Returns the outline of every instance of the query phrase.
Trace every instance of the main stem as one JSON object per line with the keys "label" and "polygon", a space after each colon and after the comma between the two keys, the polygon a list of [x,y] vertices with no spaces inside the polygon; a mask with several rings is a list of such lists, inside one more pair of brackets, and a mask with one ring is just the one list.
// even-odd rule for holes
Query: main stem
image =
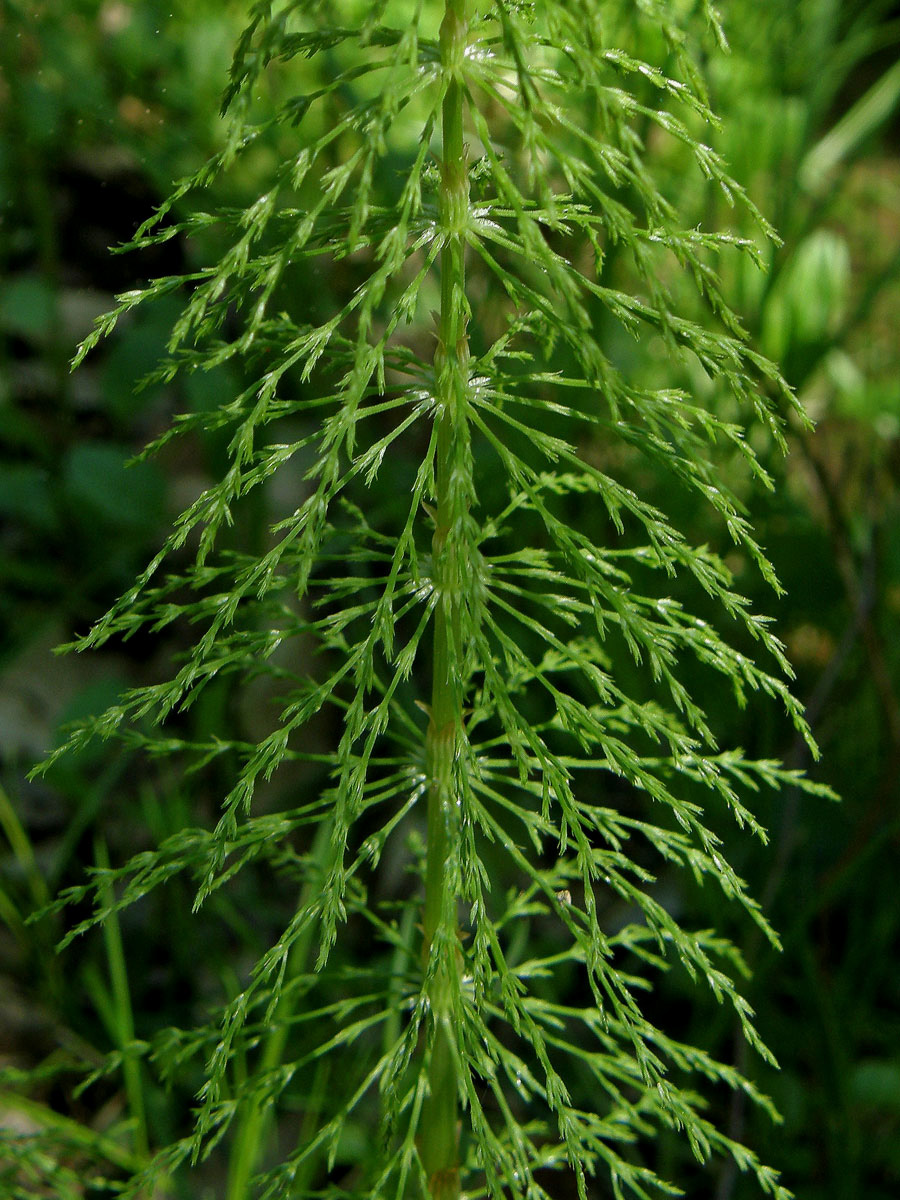
{"label": "main stem", "polygon": [[438,436],[436,475],[437,508],[432,550],[432,578],[439,600],[435,610],[431,714],[426,743],[429,785],[423,957],[427,968],[434,954],[436,967],[428,985],[434,1033],[428,1077],[429,1091],[421,1117],[420,1151],[432,1200],[459,1200],[460,1188],[457,1080],[453,1020],[454,973],[459,973],[455,918],[455,896],[448,894],[447,865],[456,856],[453,833],[458,821],[456,773],[462,747],[461,640],[461,543],[468,492],[462,482],[468,470],[466,424],[469,360],[465,290],[465,231],[469,207],[468,176],[463,139],[463,64],[467,44],[469,0],[447,0],[440,36],[442,68],[447,84],[442,113],[441,227],[446,239],[441,255],[441,302],[439,336],[435,359]]}

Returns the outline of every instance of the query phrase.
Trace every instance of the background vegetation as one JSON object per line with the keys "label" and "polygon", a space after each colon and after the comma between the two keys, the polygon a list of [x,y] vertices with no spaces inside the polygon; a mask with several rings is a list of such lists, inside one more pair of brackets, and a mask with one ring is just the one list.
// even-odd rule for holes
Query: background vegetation
{"label": "background vegetation", "polygon": [[[116,294],[149,275],[185,270],[217,246],[173,239],[151,255],[109,257],[107,246],[126,240],[176,178],[199,165],[219,144],[218,99],[246,6],[217,0],[0,0],[0,817],[0,1124],[70,1136],[76,1172],[78,1123],[110,1133],[126,1115],[137,1125],[132,1151],[176,1135],[190,1095],[165,1096],[138,1076],[78,1095],[55,1069],[67,1055],[89,1058],[202,1011],[252,958],[290,900],[272,896],[263,877],[244,878],[239,892],[218,892],[201,959],[166,892],[56,958],[47,951],[63,931],[51,921],[26,925],[27,915],[91,864],[125,855],[215,811],[215,777],[180,778],[164,764],[92,748],[63,761],[40,784],[25,784],[27,769],[57,743],[60,725],[106,707],[124,686],[153,680],[190,635],[187,630],[84,657],[51,658],[50,648],[79,632],[119,594],[158,544],[171,518],[217,470],[224,450],[214,435],[199,436],[126,473],[124,463],[178,411],[207,409],[241,386],[233,368],[134,394],[132,385],[155,364],[178,302],[147,307],[73,377],[67,370],[73,347]],[[761,1148],[801,1200],[886,1200],[900,1191],[900,905],[895,898],[900,754],[900,495],[900,369],[895,312],[900,311],[899,9],[874,0],[730,0],[721,6],[733,53],[709,63],[713,106],[724,118],[716,146],[785,239],[762,277],[734,256],[725,290],[765,351],[777,359],[819,427],[812,437],[796,427],[787,463],[763,442],[756,448],[778,483],[770,497],[746,487],[750,516],[789,594],[775,611],[824,758],[813,774],[843,794],[840,807],[788,794],[758,798],[758,813],[773,834],[771,847],[735,846],[735,865],[784,937],[785,952],[776,956],[762,940],[747,949],[754,974],[747,993],[782,1071],[752,1070],[786,1118],[779,1128],[727,1097],[720,1118],[734,1134]],[[671,979],[664,997],[683,1037],[730,1061],[743,1055],[732,1017]],[[212,687],[186,718],[186,736],[253,736],[262,693],[232,694]],[[713,190],[687,183],[678,147],[658,138],[657,169],[683,210],[712,228],[738,220]],[[727,737],[753,755],[809,767],[804,750],[768,710],[751,706]],[[234,542],[252,550],[291,499],[271,489],[233,532]],[[728,930],[732,915],[673,875],[664,902]],[[622,369],[657,386],[669,367],[634,343],[614,347]],[[280,150],[270,141],[230,184],[225,204],[250,194]],[[750,1183],[725,1169],[716,1182],[718,1200],[754,1194]],[[353,283],[336,275],[306,281],[323,305]],[[663,484],[644,464],[634,485],[650,500]],[[662,1170],[679,1175],[680,1145],[661,1142]],[[47,1082],[14,1091],[18,1070],[38,1065]],[[698,513],[694,540],[721,540]],[[742,588],[753,597],[754,577],[735,561]],[[602,462],[607,446],[586,448]]]}

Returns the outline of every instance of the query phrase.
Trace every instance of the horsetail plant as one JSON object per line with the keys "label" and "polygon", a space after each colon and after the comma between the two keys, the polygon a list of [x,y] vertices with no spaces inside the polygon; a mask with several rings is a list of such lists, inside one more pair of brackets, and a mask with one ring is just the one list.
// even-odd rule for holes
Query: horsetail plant
{"label": "horsetail plant", "polygon": [[[724,854],[716,809],[765,838],[745,799],[762,785],[823,790],[778,764],[717,746],[715,723],[695,693],[772,696],[811,744],[780,642],[740,594],[726,562],[618,476],[644,461],[668,480],[668,493],[712,513],[735,550],[777,590],[777,580],[717,462],[767,483],[741,422],[783,445],[787,412],[806,420],[775,367],[752,348],[717,286],[716,255],[759,252],[773,232],[700,134],[715,121],[696,61],[697,39],[725,40],[710,0],[447,0],[440,12],[426,0],[258,0],[236,50],[223,109],[229,121],[222,153],[183,183],[137,233],[131,249],[217,229],[229,245],[217,263],[124,294],[78,351],[76,365],[135,307],[174,291],[186,299],[156,379],[232,365],[247,383],[212,409],[181,415],[146,453],[178,436],[227,435],[227,469],[183,513],[145,572],[74,648],[191,625],[198,633],[171,678],[132,689],[104,714],[78,725],[59,754],[100,737],[171,759],[184,774],[224,763],[234,775],[214,828],[188,828],[62,895],[57,907],[94,896],[95,908],[69,940],[182,872],[196,881],[195,912],[247,871],[266,869],[297,902],[276,939],[241,977],[211,1023],[124,1044],[103,1068],[134,1076],[134,1055],[169,1077],[202,1062],[204,1078],[188,1133],[146,1157],[120,1186],[125,1197],[167,1194],[197,1165],[225,1156],[228,1197],[551,1198],[570,1176],[580,1198],[679,1194],[652,1162],[653,1138],[677,1130],[700,1161],[731,1155],[768,1196],[788,1197],[776,1174],[706,1116],[703,1086],[738,1089],[775,1115],[769,1101],[733,1067],[667,1033],[649,999],[655,976],[676,965],[733,1011],[748,1043],[772,1062],[736,983],[743,959],[726,937],[679,922],[656,884],[659,870],[714,884],[777,945],[777,937]],[[654,145],[678,154],[758,224],[757,238],[685,228],[649,170]],[[191,736],[183,715],[215,678],[241,690],[262,676],[277,699],[267,731],[254,739]],[[280,159],[269,189],[245,209],[197,210],[201,189],[274,144]],[[226,533],[253,493],[270,494],[286,478],[294,498],[255,553]],[[669,386],[648,385],[622,352],[622,332],[666,364]],[[675,311],[686,279],[708,312],[705,325]],[[274,115],[260,119],[255,102],[264,83],[276,97]],[[670,381],[703,378],[703,402]]]}

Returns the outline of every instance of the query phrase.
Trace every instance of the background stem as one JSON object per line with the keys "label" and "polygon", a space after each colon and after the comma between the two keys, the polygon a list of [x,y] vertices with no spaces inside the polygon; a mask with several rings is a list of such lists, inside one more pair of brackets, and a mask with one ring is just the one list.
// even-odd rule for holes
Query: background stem
{"label": "background stem", "polygon": [[[272,1105],[253,1093],[242,1107],[230,1153],[226,1200],[249,1200],[251,1182],[271,1130],[274,1116]],[[262,1079],[282,1063],[298,996],[297,989],[283,992],[276,1007],[270,1031],[266,1037],[255,1074]],[[318,828],[311,850],[312,873],[302,891],[297,909],[302,910],[309,905],[318,886],[330,851],[331,825],[324,821]],[[287,977],[291,980],[307,969],[309,954],[315,928],[310,922],[294,942],[289,955]]]}
{"label": "background stem", "polygon": [[[104,905],[110,910],[102,923],[106,950],[111,991],[111,1017],[122,1058],[122,1068],[129,1113],[134,1126],[133,1141],[135,1155],[145,1161],[149,1154],[149,1143],[144,1096],[144,1080],[140,1062],[134,1051],[135,1032],[131,998],[122,937],[117,912],[112,908],[115,898],[112,885],[105,882],[102,893]],[[98,834],[95,839],[95,857],[97,866],[103,870],[109,870],[110,863],[105,841]]]}

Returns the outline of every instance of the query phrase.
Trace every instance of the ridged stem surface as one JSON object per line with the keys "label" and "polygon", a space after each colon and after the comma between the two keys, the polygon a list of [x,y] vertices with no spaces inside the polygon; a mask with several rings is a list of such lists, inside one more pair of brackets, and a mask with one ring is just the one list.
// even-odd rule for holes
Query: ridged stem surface
{"label": "ridged stem surface", "polygon": [[462,747],[461,544],[468,490],[463,480],[469,468],[466,421],[469,362],[465,289],[464,230],[469,208],[468,176],[463,138],[463,89],[461,76],[468,36],[467,0],[448,0],[441,29],[441,57],[446,87],[442,116],[441,230],[445,241],[441,254],[441,312],[435,366],[438,431],[435,526],[432,550],[432,579],[439,598],[435,611],[431,711],[426,747],[429,778],[427,849],[423,955],[429,977],[429,997],[434,1034],[429,1073],[429,1094],[422,1112],[420,1150],[432,1200],[458,1200],[460,1187],[457,1081],[453,1021],[454,972],[459,961],[455,924],[456,897],[449,894],[447,865],[457,853],[453,835],[459,821],[458,769]]}

